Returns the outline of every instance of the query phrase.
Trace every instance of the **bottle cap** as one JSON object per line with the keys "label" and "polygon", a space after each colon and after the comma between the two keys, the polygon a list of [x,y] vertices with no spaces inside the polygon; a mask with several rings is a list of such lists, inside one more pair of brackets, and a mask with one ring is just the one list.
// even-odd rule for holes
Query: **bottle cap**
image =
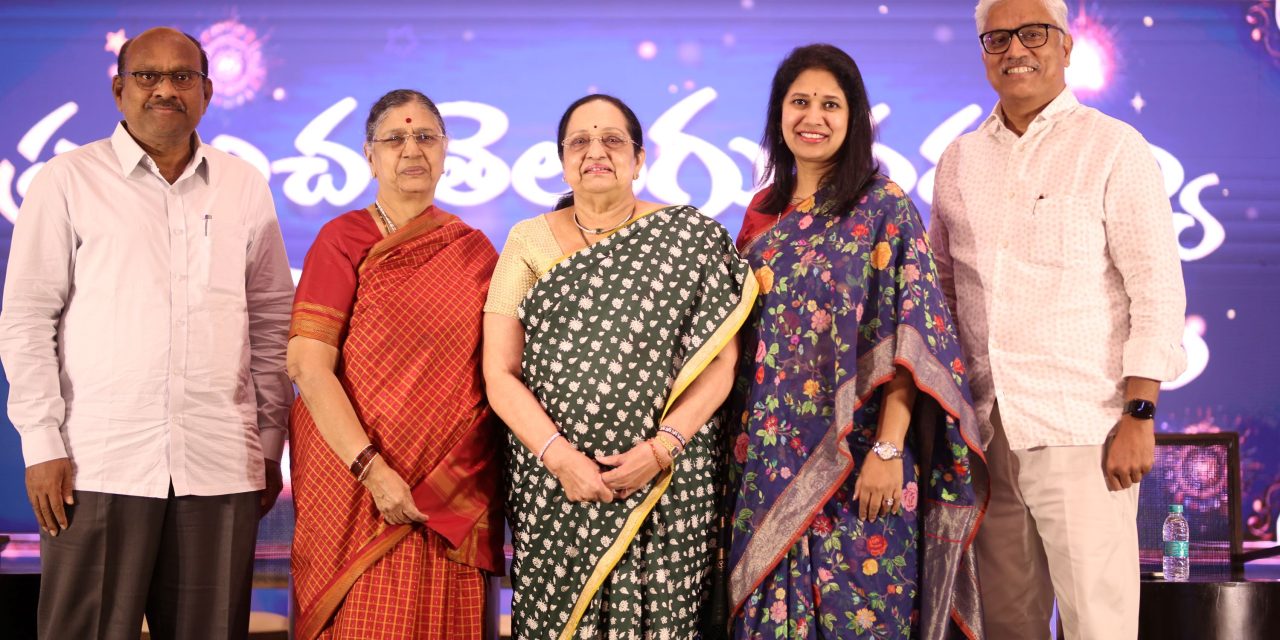
{"label": "bottle cap", "polygon": [[1176,513],[1180,514],[1184,512],[1183,505],[1179,504],[1173,504],[1168,506],[1168,513]]}

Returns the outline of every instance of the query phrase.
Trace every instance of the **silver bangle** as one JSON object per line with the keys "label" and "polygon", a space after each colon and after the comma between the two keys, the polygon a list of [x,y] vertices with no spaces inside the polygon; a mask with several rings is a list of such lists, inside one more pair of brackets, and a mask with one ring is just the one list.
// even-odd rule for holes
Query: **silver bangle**
{"label": "silver bangle", "polygon": [[538,462],[541,463],[546,453],[555,440],[559,438],[564,434],[558,431],[551,435],[541,449],[537,457]]}

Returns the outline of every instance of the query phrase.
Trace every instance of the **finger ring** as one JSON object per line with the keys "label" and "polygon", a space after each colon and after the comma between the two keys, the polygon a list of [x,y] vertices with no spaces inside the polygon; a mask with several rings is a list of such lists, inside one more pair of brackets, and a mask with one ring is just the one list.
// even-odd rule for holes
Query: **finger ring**
{"label": "finger ring", "polygon": [[896,501],[892,498],[885,498],[884,501],[885,506],[892,507],[895,502]]}

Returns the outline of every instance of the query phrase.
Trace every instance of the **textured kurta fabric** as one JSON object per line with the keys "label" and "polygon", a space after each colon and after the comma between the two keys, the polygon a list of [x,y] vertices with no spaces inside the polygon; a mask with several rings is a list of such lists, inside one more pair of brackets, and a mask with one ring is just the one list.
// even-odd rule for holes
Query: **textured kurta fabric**
{"label": "textured kurta fabric", "polygon": [[386,526],[370,494],[325,443],[300,397],[291,414],[293,483],[298,516],[292,557],[301,638],[481,638],[486,571],[500,570],[501,515],[498,497],[500,436],[488,417],[479,363],[482,307],[497,254],[483,234],[448,214],[430,208],[398,232],[382,240],[366,211],[353,211],[325,225],[308,255],[296,302],[292,334],[316,339],[341,348],[338,374],[362,424],[385,461],[414,489],[415,502],[431,519],[424,525]]}
{"label": "textured kurta fabric", "polygon": [[[620,453],[655,435],[665,411],[735,334],[755,297],[755,281],[722,226],[689,207],[667,207],[644,216],[596,244],[568,257],[541,277],[518,309],[527,336],[522,365],[524,381],[569,442],[589,456]],[[559,483],[514,436],[509,437],[509,508],[514,545],[512,627],[515,638],[653,638],[683,640],[694,637],[706,597],[723,455],[720,425],[714,419],[701,428],[670,471],[624,501],[569,503]]]}
{"label": "textured kurta fabric", "polygon": [[[743,357],[734,401],[733,478],[738,482],[729,565],[733,636],[737,638],[943,638],[953,621],[972,638],[982,635],[970,544],[986,495],[979,427],[972,410],[960,352],[918,214],[899,186],[879,176],[852,212],[834,212],[820,193],[780,218],[751,210],[741,242],[760,282],[761,296],[741,336]],[[876,438],[883,385],[895,376],[895,365],[909,369],[919,390],[903,462],[902,513],[867,522],[860,519],[854,491],[860,468]]]}
{"label": "textured kurta fabric", "polygon": [[1136,376],[1162,381],[1173,380],[1187,368],[1186,354],[1181,344],[1185,322],[1186,300],[1172,211],[1161,170],[1146,140],[1131,126],[1080,103],[1066,88],[1018,136],[1005,125],[998,105],[976,130],[960,137],[948,147],[937,165],[930,231],[944,291],[950,298],[970,371],[977,414],[986,420],[998,398],[1010,447],[1103,445],[1125,406],[1124,378]]}

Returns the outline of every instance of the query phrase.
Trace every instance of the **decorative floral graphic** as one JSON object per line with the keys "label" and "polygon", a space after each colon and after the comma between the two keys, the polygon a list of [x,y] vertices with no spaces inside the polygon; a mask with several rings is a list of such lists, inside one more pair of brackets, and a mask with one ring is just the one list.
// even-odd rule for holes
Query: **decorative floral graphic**
{"label": "decorative floral graphic", "polygon": [[238,107],[253,99],[262,87],[266,78],[266,67],[262,53],[262,42],[254,30],[232,18],[213,25],[200,34],[199,39],[206,51],[209,61],[209,76],[214,86],[213,105],[228,109]]}

